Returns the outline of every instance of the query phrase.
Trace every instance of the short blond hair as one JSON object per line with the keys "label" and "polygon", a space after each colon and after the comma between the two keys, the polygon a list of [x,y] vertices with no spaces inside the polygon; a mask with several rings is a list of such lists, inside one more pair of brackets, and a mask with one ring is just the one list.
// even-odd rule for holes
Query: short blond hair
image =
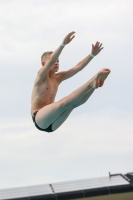
{"label": "short blond hair", "polygon": [[53,52],[51,51],[47,51],[49,52],[44,52],[41,57],[41,62],[45,62]]}

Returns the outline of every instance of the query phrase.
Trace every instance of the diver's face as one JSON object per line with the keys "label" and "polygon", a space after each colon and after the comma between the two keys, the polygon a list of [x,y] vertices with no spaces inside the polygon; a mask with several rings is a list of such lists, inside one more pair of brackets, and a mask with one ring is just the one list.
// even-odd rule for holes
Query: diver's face
{"label": "diver's face", "polygon": [[57,60],[52,67],[52,68],[56,73],[59,69],[59,59],[57,59]]}

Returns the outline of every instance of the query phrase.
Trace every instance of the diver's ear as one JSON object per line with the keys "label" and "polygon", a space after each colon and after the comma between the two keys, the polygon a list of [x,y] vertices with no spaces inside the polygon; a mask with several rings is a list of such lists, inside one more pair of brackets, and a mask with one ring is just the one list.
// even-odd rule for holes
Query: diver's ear
{"label": "diver's ear", "polygon": [[40,63],[42,64],[43,67],[45,64],[45,62]]}

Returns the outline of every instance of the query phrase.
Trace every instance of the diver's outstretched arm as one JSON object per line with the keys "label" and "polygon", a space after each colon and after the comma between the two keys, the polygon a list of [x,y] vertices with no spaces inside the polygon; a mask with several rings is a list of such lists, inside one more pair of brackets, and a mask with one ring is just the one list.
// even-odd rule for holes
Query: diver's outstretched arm
{"label": "diver's outstretched arm", "polygon": [[61,81],[65,80],[73,76],[84,68],[93,58],[95,56],[103,49],[102,44],[100,42],[96,42],[96,43],[94,46],[92,43],[92,49],[90,54],[82,60],[75,66],[66,71],[63,71],[59,73]]}

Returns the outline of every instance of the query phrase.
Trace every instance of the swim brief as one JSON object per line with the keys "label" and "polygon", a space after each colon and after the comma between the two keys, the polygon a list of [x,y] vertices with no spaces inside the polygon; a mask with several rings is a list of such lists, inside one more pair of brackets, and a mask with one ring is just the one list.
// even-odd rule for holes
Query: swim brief
{"label": "swim brief", "polygon": [[32,119],[34,123],[37,128],[38,129],[42,131],[49,132],[53,132],[52,127],[52,123],[48,128],[44,129],[40,128],[36,123],[35,118],[38,111],[35,111],[32,116]]}

